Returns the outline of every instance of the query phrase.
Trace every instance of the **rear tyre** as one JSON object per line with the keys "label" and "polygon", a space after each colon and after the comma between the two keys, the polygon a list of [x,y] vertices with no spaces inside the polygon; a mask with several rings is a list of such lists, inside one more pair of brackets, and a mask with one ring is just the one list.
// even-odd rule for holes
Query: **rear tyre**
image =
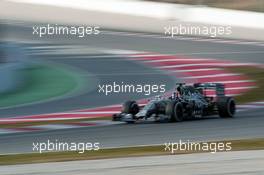
{"label": "rear tyre", "polygon": [[235,100],[231,97],[221,97],[219,98],[217,103],[219,116],[222,118],[230,118],[234,117],[236,111],[236,107]]}
{"label": "rear tyre", "polygon": [[134,101],[128,101],[124,103],[123,106],[122,112],[125,113],[134,115],[138,113],[139,112],[139,108],[138,104]]}
{"label": "rear tyre", "polygon": [[172,122],[179,122],[183,121],[183,106],[181,102],[168,102],[168,104],[166,106],[165,112],[168,117],[169,121]]}

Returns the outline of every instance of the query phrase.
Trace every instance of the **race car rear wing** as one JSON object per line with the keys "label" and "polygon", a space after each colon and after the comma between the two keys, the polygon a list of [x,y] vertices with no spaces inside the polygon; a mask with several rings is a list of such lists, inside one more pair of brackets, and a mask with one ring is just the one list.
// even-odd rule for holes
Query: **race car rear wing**
{"label": "race car rear wing", "polygon": [[216,96],[225,96],[225,88],[224,84],[220,83],[196,83],[193,85],[195,89],[202,90],[211,89],[215,90],[216,94]]}

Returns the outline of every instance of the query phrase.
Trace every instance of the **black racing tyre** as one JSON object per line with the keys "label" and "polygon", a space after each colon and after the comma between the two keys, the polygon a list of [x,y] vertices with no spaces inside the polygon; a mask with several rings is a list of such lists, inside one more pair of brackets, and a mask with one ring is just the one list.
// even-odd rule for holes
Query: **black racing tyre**
{"label": "black racing tyre", "polygon": [[174,105],[175,103],[171,101],[168,101],[165,108],[165,115],[168,116],[168,120],[171,122],[175,122],[175,120],[173,116],[174,110]]}
{"label": "black racing tyre", "polygon": [[236,107],[235,100],[231,97],[220,97],[218,100],[217,104],[219,116],[222,118],[230,118],[234,117],[234,116],[236,112]]}
{"label": "black racing tyre", "polygon": [[174,122],[179,122],[183,121],[183,106],[181,102],[170,102],[166,105],[165,114],[169,117],[169,121]]}
{"label": "black racing tyre", "polygon": [[177,102],[174,106],[174,118],[176,122],[180,122],[183,121],[184,117],[183,119],[183,106],[181,102]]}
{"label": "black racing tyre", "polygon": [[134,115],[138,113],[139,112],[139,108],[138,104],[134,101],[126,101],[123,105],[123,107],[122,112],[125,113]]}
{"label": "black racing tyre", "polygon": [[195,117],[195,112],[194,114],[195,110],[195,101],[193,100],[189,102],[187,110],[187,118],[190,119],[194,119]]}

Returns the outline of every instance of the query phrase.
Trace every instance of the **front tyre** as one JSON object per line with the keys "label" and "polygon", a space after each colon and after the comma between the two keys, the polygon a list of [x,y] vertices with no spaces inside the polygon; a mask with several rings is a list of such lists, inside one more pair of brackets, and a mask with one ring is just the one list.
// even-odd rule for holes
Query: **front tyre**
{"label": "front tyre", "polygon": [[169,102],[166,106],[165,112],[168,117],[169,121],[172,122],[179,122],[183,121],[184,117],[183,116],[183,106],[181,102]]}
{"label": "front tyre", "polygon": [[130,114],[134,115],[138,113],[139,112],[139,108],[138,104],[134,101],[128,101],[124,103],[123,106],[122,113]]}
{"label": "front tyre", "polygon": [[219,116],[222,118],[230,118],[234,117],[234,116],[236,112],[236,107],[235,100],[231,97],[220,97],[218,100],[217,104]]}

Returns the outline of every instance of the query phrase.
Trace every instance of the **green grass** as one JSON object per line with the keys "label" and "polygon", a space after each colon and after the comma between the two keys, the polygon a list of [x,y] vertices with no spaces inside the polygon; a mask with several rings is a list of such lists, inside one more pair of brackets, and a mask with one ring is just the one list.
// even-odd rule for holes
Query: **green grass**
{"label": "green grass", "polygon": [[[143,146],[135,147],[121,148],[103,149],[96,151],[87,151],[82,154],[75,152],[70,151],[68,152],[61,152],[37,153],[20,154],[8,155],[0,155],[0,165],[23,164],[33,163],[56,162],[66,161],[83,160],[101,159],[112,158],[128,157],[143,156],[166,155],[170,155],[171,153],[165,150],[165,145],[159,145],[157,146]],[[264,149],[264,138],[259,138],[257,139],[233,140],[227,140],[222,142],[232,142],[232,151],[251,150],[260,150]],[[203,153],[200,151],[177,151],[173,154],[182,154],[199,153]]]}
{"label": "green grass", "polygon": [[257,88],[254,88],[239,96],[234,97],[239,104],[251,102],[264,100],[264,92],[263,94],[264,86],[264,69],[260,68],[252,67],[239,67],[235,68],[232,68],[226,69],[235,73],[241,73],[247,76],[250,80],[254,80],[256,83]]}
{"label": "green grass", "polygon": [[76,73],[66,70],[62,68],[49,65],[37,65],[30,68],[26,69],[21,73],[25,74],[26,81],[24,86],[16,91],[3,94],[0,94],[0,107],[11,107],[15,105],[19,105],[24,104],[40,101],[46,100],[54,97],[61,96],[74,90],[78,85],[78,76]]}
{"label": "green grass", "polygon": [[92,121],[105,120],[111,120],[111,116],[108,117],[92,118],[71,119],[59,120],[41,121],[36,121],[28,122],[20,121],[22,122],[14,121],[16,122],[5,124],[7,123],[0,123],[0,128],[17,128],[29,126],[47,125],[50,124],[68,124],[78,122]]}

